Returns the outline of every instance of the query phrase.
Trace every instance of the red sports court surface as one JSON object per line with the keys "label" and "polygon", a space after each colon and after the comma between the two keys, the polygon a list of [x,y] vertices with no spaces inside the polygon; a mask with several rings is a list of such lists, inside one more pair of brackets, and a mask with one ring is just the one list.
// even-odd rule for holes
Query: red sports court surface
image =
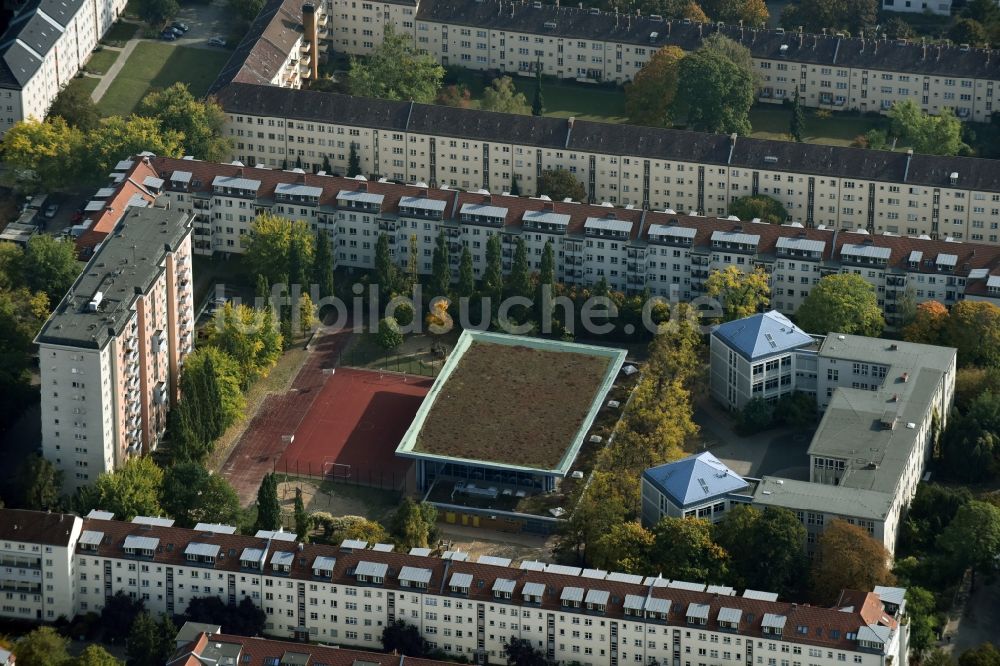
{"label": "red sports court surface", "polygon": [[396,457],[394,452],[433,383],[431,379],[338,367],[334,374],[325,376],[321,387],[294,433],[294,439],[276,465],[277,470],[315,475],[323,474],[361,484],[385,487],[400,487],[413,461]]}

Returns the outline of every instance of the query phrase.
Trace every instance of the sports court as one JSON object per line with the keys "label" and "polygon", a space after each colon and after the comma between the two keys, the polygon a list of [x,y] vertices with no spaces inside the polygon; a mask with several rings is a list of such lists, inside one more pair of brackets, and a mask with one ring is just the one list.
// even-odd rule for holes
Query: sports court
{"label": "sports court", "polygon": [[396,457],[395,451],[434,380],[397,374],[338,367],[332,374],[326,374],[309,408],[294,431],[294,440],[288,445],[275,467],[279,470],[316,476],[323,474],[338,480],[386,488],[402,486],[413,461]]}

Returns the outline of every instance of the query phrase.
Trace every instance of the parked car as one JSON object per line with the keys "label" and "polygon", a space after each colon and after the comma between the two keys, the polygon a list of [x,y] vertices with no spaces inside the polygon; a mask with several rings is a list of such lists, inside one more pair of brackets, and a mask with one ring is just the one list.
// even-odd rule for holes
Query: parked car
{"label": "parked car", "polygon": [[74,223],[79,223],[83,218],[83,210],[76,210],[72,216],[71,221]]}
{"label": "parked car", "polygon": [[46,219],[50,219],[54,218],[57,213],[59,208],[58,204],[51,204],[45,208],[44,212],[44,216]]}
{"label": "parked car", "polygon": [[181,33],[185,33],[189,30],[189,26],[183,23],[179,22],[172,22],[170,27],[181,32]]}
{"label": "parked car", "polygon": [[173,31],[164,31],[160,36],[162,40],[167,41],[176,41],[176,36]]}
{"label": "parked car", "polygon": [[208,42],[209,45],[224,47],[227,45],[226,40],[219,36],[216,36],[211,38]]}

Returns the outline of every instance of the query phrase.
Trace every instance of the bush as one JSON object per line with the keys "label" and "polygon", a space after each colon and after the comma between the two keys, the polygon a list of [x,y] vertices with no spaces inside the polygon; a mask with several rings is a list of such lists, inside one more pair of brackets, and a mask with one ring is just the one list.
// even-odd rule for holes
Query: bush
{"label": "bush", "polygon": [[737,433],[744,436],[751,435],[764,430],[772,426],[772,410],[770,405],[762,398],[754,398],[744,406],[739,415],[735,429]]}
{"label": "bush", "polygon": [[380,320],[376,339],[377,343],[386,351],[392,351],[401,345],[403,341],[403,337],[401,333],[396,319],[389,317]]}
{"label": "bush", "polygon": [[394,314],[394,318],[398,325],[404,327],[409,326],[413,322],[415,314],[413,306],[408,302],[400,304],[395,310]]}

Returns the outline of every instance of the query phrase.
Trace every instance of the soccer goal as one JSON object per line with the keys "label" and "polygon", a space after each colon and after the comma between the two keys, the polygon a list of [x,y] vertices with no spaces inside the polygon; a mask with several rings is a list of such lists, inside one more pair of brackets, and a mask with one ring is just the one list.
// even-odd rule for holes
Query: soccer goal
{"label": "soccer goal", "polygon": [[326,461],[323,468],[324,476],[334,479],[347,479],[351,478],[351,465],[337,463],[330,461]]}

